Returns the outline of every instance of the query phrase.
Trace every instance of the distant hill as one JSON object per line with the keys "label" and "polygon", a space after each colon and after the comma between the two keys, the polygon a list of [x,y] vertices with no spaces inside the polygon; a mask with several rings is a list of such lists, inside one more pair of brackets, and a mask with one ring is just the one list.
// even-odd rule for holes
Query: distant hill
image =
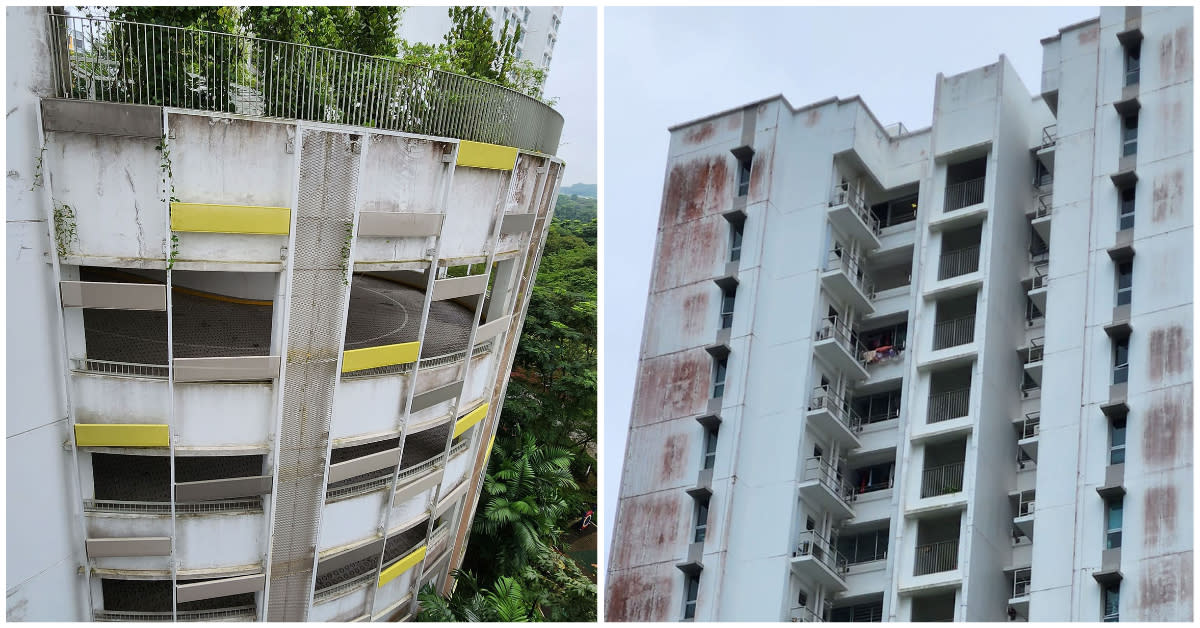
{"label": "distant hill", "polygon": [[569,196],[565,194],[560,194],[556,202],[554,218],[558,220],[578,220],[587,222],[597,218],[597,199],[583,196]]}
{"label": "distant hill", "polygon": [[576,183],[565,187],[560,187],[560,194],[567,195],[575,195],[593,198],[598,198],[597,193],[597,184]]}

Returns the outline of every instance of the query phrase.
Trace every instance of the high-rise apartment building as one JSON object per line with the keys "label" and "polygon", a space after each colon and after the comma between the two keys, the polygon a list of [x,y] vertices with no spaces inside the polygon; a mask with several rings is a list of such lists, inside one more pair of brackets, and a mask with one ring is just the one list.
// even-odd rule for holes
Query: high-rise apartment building
{"label": "high-rise apartment building", "polygon": [[464,99],[454,92],[472,79],[411,69],[389,60],[212,33],[57,15],[37,6],[7,9],[8,75],[7,303],[7,619],[77,621],[394,620],[412,617],[418,587],[431,583],[446,591],[463,554],[563,167],[556,151],[563,118],[541,102],[508,100],[506,90],[480,83]]}
{"label": "high-rise apartment building", "polygon": [[883,127],[859,99],[824,101],[796,109],[779,96],[672,128],[662,207],[606,592],[609,620],[914,621],[1187,621],[1193,617],[1192,288],[1193,256],[1192,110],[1193,32],[1192,8],[1104,7],[1099,18],[1067,27],[1045,41],[1041,86],[1033,97],[1006,59],[962,74],[937,77],[931,128]]}
{"label": "high-rise apartment building", "polygon": [[[494,35],[498,37],[507,22],[509,32],[513,34],[520,25],[521,34],[516,44],[515,53],[518,59],[528,60],[536,66],[549,71],[562,20],[563,6],[490,6],[486,8],[494,24]],[[406,6],[397,35],[408,41],[440,45],[452,26],[447,7],[425,6]]]}

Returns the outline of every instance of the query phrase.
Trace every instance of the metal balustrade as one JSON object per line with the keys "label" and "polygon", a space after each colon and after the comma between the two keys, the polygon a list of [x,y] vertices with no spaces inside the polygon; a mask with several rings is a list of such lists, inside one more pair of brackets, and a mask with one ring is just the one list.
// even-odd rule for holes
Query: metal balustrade
{"label": "metal balustrade", "polygon": [[1031,290],[1041,289],[1047,287],[1048,281],[1048,263],[1044,262],[1034,265],[1034,274],[1031,279]]}
{"label": "metal balustrade", "polygon": [[1050,124],[1042,128],[1042,142],[1039,148],[1039,150],[1055,145],[1057,140],[1057,124]]}
{"label": "metal balustrade", "polygon": [[969,408],[970,387],[930,394],[927,415],[927,423],[934,423],[967,416]]}
{"label": "metal balustrade", "polygon": [[977,204],[982,203],[984,199],[985,181],[987,177],[981,177],[946,186],[945,199],[943,211],[947,212]]}
{"label": "metal balustrade", "polygon": [[89,372],[124,377],[147,378],[165,379],[169,377],[169,366],[163,365],[143,364],[90,359],[84,358],[71,358],[72,370],[82,372]]}
{"label": "metal balustrade", "polygon": [[861,185],[856,184],[845,187],[839,185],[834,187],[829,202],[830,208],[845,204],[849,206],[854,213],[873,234],[879,235],[880,229],[879,221],[870,210],[870,206]]}
{"label": "metal balustrade", "polygon": [[[176,514],[194,514],[252,512],[263,511],[262,497],[257,497],[199,502],[176,502],[175,509]],[[171,511],[170,501],[157,502],[84,499],[84,512],[159,515],[169,515]]]}
{"label": "metal balustrade", "polygon": [[398,475],[398,485],[415,478],[422,476],[438,467],[442,458],[441,453],[422,462],[407,468],[401,470]]}
{"label": "metal balustrade", "polygon": [[1036,497],[1032,496],[1027,497],[1023,494],[1018,496],[1018,502],[1017,517],[1023,517],[1033,515],[1035,511]]}
{"label": "metal balustrade", "polygon": [[943,280],[978,271],[980,250],[979,245],[976,245],[943,252],[939,260],[938,280]]}
{"label": "metal balustrade", "polygon": [[844,556],[837,551],[832,543],[812,530],[807,530],[801,533],[793,557],[806,556],[811,556],[840,576],[848,570],[848,564]]}
{"label": "metal balustrade", "polygon": [[832,249],[828,253],[824,269],[825,271],[840,270],[869,300],[873,300],[875,296],[874,284],[869,275],[862,271],[860,261],[845,250]]}
{"label": "metal balustrade", "polygon": [[816,481],[830,490],[843,502],[849,505],[855,494],[853,487],[848,483],[841,472],[833,464],[821,457],[812,457],[805,460],[804,481]]}
{"label": "metal balustrade", "polygon": [[102,18],[48,14],[53,73],[50,78],[60,98],[176,107],[276,119],[295,119],[351,125],[505,145],[550,154],[557,152],[564,118],[545,103],[520,92],[482,80],[423,67],[404,60],[190,28],[180,28],[119,21]]}
{"label": "metal balustrade", "polygon": [[1038,195],[1034,218],[1036,219],[1046,217],[1052,214],[1053,200],[1053,192],[1047,192]]}
{"label": "metal balustrade", "polygon": [[852,408],[850,403],[844,399],[839,397],[831,390],[829,385],[822,385],[813,389],[808,408],[811,411],[822,409],[828,410],[833,417],[852,431],[856,431],[861,425],[863,421]]}
{"label": "metal balustrade", "polygon": [[1023,364],[1027,365],[1042,361],[1044,356],[1044,337],[1038,337],[1031,340],[1029,346],[1023,349],[1024,357]]}
{"label": "metal balustrade", "polygon": [[170,622],[174,616],[178,621],[255,621],[257,617],[257,611],[255,606],[250,605],[222,609],[183,611],[178,611],[174,615],[171,611],[159,612],[122,611],[98,610],[93,611],[93,620],[97,622]]}
{"label": "metal balustrade", "polygon": [[1022,424],[1021,439],[1028,439],[1039,435],[1040,429],[1040,411],[1035,411],[1026,414]]}
{"label": "metal balustrade", "polygon": [[974,341],[975,313],[968,316],[934,323],[933,349],[938,350],[970,343]]}
{"label": "metal balustrade", "polygon": [[467,450],[469,448],[470,444],[469,440],[463,440],[463,441],[453,446],[449,451],[448,458],[453,458]]}
{"label": "metal balustrade", "polygon": [[384,489],[391,483],[392,478],[391,473],[369,478],[332,488],[327,488],[326,497],[327,501],[358,496]]}
{"label": "metal balustrade", "polygon": [[925,498],[961,492],[963,487],[964,462],[959,461],[922,470],[921,498]]}
{"label": "metal balustrade", "polygon": [[1013,583],[1012,598],[1020,598],[1030,595],[1031,589],[1031,568],[1015,569]]}
{"label": "metal balustrade", "polygon": [[[340,376],[344,379],[352,379],[384,375],[399,374],[411,374],[415,363],[391,365],[345,373]],[[420,359],[419,364],[421,369],[437,368],[461,362],[466,356],[466,350]],[[490,339],[476,345],[472,353],[472,357],[477,357],[491,352],[494,340]]]}
{"label": "metal balustrade", "polygon": [[824,621],[823,617],[814,611],[806,607],[800,607],[802,608],[793,609],[790,614],[790,618],[791,622],[822,622]]}
{"label": "metal balustrade", "polygon": [[858,339],[857,334],[845,321],[834,315],[821,320],[821,325],[814,334],[814,340],[819,341],[831,338],[835,340],[858,361],[862,362],[865,349]]}
{"label": "metal balustrade", "polygon": [[320,604],[342,596],[366,587],[375,581],[377,574],[373,569],[362,574],[319,590],[315,591],[313,599],[313,604]]}
{"label": "metal balustrade", "polygon": [[917,545],[914,564],[914,576],[950,571],[957,568],[958,560],[958,540],[954,539],[927,544]]}

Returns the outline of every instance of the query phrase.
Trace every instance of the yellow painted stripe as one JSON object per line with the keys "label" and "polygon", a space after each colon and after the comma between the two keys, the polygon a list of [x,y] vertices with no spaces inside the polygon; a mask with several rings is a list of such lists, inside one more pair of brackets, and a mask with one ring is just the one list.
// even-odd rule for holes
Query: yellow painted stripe
{"label": "yellow painted stripe", "polygon": [[427,550],[427,546],[422,546],[409,554],[381,572],[379,577],[378,586],[381,587],[416,565],[426,556]]}
{"label": "yellow painted stripe", "polygon": [[76,445],[83,447],[169,447],[169,430],[167,424],[75,424]]}
{"label": "yellow painted stripe", "polygon": [[409,342],[361,349],[345,350],[343,356],[342,372],[350,372],[385,366],[416,362],[419,356],[420,342]]}
{"label": "yellow painted stripe", "polygon": [[518,152],[517,148],[464,140],[460,142],[456,165],[462,167],[470,167],[500,170],[510,170],[514,168]]}
{"label": "yellow painted stripe", "polygon": [[489,455],[494,445],[495,438],[495,434],[493,434],[489,441],[488,449]]}
{"label": "yellow painted stripe", "polygon": [[483,403],[477,408],[461,418],[456,422],[453,437],[457,437],[463,433],[472,426],[481,421],[487,415],[488,407],[488,403]]}
{"label": "yellow painted stripe", "polygon": [[259,234],[288,235],[290,228],[290,209],[285,207],[247,206],[172,202],[171,207],[171,227],[173,231]]}

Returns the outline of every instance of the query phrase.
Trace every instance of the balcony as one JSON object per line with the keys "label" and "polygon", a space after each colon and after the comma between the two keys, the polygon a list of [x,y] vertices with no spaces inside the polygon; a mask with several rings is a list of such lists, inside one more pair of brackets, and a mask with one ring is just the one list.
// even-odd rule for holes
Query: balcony
{"label": "balcony", "polygon": [[927,424],[931,424],[967,416],[969,412],[970,387],[958,389],[932,393],[929,398],[927,414]]}
{"label": "balcony", "polygon": [[844,233],[861,243],[866,250],[878,248],[880,244],[879,238],[880,228],[879,221],[872,213],[861,184],[855,183],[835,187],[831,195],[828,212],[829,219],[839,232]]}
{"label": "balcony", "polygon": [[[818,613],[807,607],[800,607],[791,610],[789,616],[791,622],[825,622],[823,615]],[[827,610],[832,605],[828,602],[826,603]]]}
{"label": "balcony", "polygon": [[257,611],[255,605],[243,605],[234,607],[204,610],[179,611],[175,614],[169,611],[155,612],[121,611],[93,610],[93,621],[98,622],[212,622],[216,621],[239,622],[253,622],[257,620]]}
{"label": "balcony", "polygon": [[829,251],[824,268],[820,276],[823,286],[840,301],[865,315],[873,312],[874,287],[870,277],[866,275],[859,260],[847,252],[834,249]]}
{"label": "balcony", "polygon": [[861,429],[861,420],[851,408],[850,404],[825,385],[816,387],[812,392],[806,418],[808,423],[822,433],[833,437],[846,449],[855,449],[861,445],[856,433]]}
{"label": "balcony", "polygon": [[1035,382],[1040,386],[1042,380],[1042,376],[1044,352],[1044,337],[1038,337],[1030,340],[1027,346],[1018,350],[1019,356],[1022,362],[1024,371],[1028,378]]}
{"label": "balcony", "polygon": [[813,351],[823,361],[855,380],[862,380],[867,378],[869,374],[861,358],[864,351],[854,331],[847,322],[838,317],[826,317],[814,335]]}
{"label": "balcony", "polygon": [[791,559],[791,569],[797,575],[817,583],[834,592],[846,591],[845,576],[848,566],[846,561],[830,542],[812,530],[807,530],[801,534],[799,541]]}
{"label": "balcony", "polygon": [[958,566],[958,539],[954,539],[918,545],[916,547],[914,566],[914,576],[918,576],[956,570]]}
{"label": "balcony", "polygon": [[[59,64],[71,71],[56,72],[52,78],[59,98],[174,107],[265,118],[336,123],[433,136],[458,138],[552,154],[557,150],[563,124],[562,116],[539,100],[485,81],[404,63],[396,59],[199,30],[173,28],[66,15],[49,15],[50,46]],[[199,81],[197,86],[153,83],[144,77],[185,76],[185,72]],[[66,33],[85,33],[83,45],[69,46]],[[319,88],[296,91],[297,75]]]}
{"label": "balcony", "polygon": [[948,320],[939,321],[935,323],[934,329],[932,349],[937,350],[968,344],[974,342],[975,314]]}
{"label": "balcony", "polygon": [[1034,411],[1026,414],[1024,418],[1018,425],[1018,447],[1020,451],[1025,453],[1033,462],[1037,462],[1039,434],[1040,436],[1040,411]]}
{"label": "balcony", "polygon": [[841,473],[834,465],[820,457],[813,457],[806,460],[801,483],[798,486],[800,498],[827,511],[836,519],[849,519],[855,514],[849,502],[854,498],[854,492]]}
{"label": "balcony", "polygon": [[926,498],[957,493],[963,491],[963,484],[964,462],[960,461],[923,469],[920,498]]}
{"label": "balcony", "polygon": [[948,213],[956,210],[983,203],[986,177],[980,177],[946,185],[943,211]]}
{"label": "balcony", "polygon": [[939,259],[938,281],[943,280],[971,273],[978,272],[980,249],[977,245],[944,252]]}
{"label": "balcony", "polygon": [[1023,492],[1016,496],[1015,504],[1016,508],[1013,524],[1015,528],[1025,536],[1032,540],[1034,536],[1035,492],[1031,490]]}
{"label": "balcony", "polygon": [[1008,602],[1008,606],[1012,609],[1016,616],[1016,620],[1021,620],[1028,621],[1031,590],[1031,568],[1026,567],[1014,571],[1012,575],[1013,586],[1011,596]]}

